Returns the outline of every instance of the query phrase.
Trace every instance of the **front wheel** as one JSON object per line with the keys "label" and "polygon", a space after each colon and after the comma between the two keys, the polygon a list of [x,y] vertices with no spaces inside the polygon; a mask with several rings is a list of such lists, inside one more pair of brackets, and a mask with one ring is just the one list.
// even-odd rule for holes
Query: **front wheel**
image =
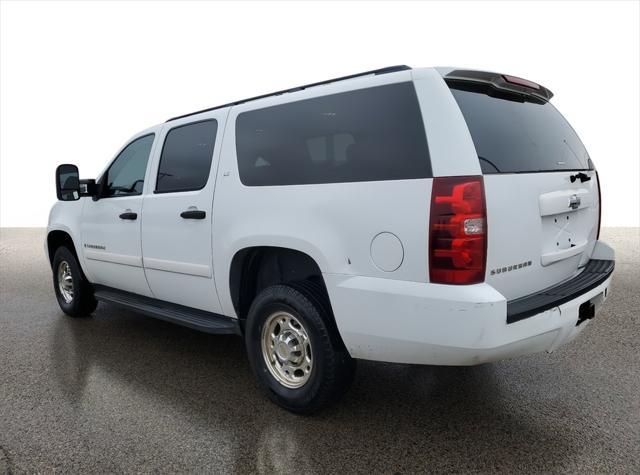
{"label": "front wheel", "polygon": [[264,290],[256,297],[250,309],[246,324],[245,340],[250,362],[260,384],[272,401],[288,410],[298,413],[312,413],[337,400],[347,389],[353,378],[355,363],[344,348],[330,317],[326,298],[311,286],[303,285],[296,286],[276,285]]}
{"label": "front wheel", "polygon": [[54,254],[53,265],[53,279],[54,289],[59,305],[63,312],[72,317],[80,317],[90,315],[95,309],[97,305],[91,286],[84,276],[74,254],[67,247],[59,247]]}

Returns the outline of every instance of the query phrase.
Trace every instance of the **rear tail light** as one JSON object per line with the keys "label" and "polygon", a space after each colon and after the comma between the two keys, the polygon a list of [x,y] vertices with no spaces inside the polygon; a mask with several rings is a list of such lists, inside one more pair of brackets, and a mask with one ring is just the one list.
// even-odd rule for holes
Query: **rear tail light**
{"label": "rear tail light", "polygon": [[453,284],[472,284],[484,281],[486,261],[487,231],[485,198],[482,176],[467,176],[465,177],[436,177],[433,181],[430,215],[430,248],[429,265],[430,281],[434,283]]}

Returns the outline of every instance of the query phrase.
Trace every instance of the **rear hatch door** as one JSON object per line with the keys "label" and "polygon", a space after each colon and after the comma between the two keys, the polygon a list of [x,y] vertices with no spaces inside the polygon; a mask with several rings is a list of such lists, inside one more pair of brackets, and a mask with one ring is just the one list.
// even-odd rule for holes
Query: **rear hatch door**
{"label": "rear hatch door", "polygon": [[588,261],[597,239],[599,220],[598,182],[586,149],[570,125],[548,100],[552,96],[549,90],[525,81],[512,87],[501,75],[499,80],[478,80],[477,75],[470,81],[453,74],[456,79],[446,79],[468,125],[484,176],[488,230],[486,281],[498,290],[509,300],[532,294],[575,276]]}

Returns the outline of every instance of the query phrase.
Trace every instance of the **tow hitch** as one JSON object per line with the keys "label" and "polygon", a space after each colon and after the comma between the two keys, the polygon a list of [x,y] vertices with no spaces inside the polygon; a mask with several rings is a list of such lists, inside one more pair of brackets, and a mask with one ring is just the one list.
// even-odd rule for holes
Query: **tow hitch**
{"label": "tow hitch", "polygon": [[591,300],[585,302],[581,304],[579,308],[578,317],[579,317],[577,321],[576,326],[578,326],[586,320],[594,318],[595,314],[595,305]]}

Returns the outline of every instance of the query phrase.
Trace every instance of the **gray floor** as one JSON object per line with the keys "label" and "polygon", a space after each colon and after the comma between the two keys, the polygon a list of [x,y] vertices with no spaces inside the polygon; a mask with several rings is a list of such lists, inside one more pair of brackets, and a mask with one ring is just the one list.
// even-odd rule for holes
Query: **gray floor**
{"label": "gray floor", "polygon": [[470,368],[422,367],[360,361],[355,384],[340,405],[313,417],[296,417],[270,404],[255,387],[240,338],[207,335],[101,305],[92,318],[76,320],[63,316],[55,300],[42,247],[43,230],[0,230],[0,472],[148,472],[204,471],[227,472],[312,472],[483,471],[640,472],[640,270],[640,230],[604,229],[603,235],[618,252],[613,292],[604,309],[578,340],[550,355],[544,354]]}

